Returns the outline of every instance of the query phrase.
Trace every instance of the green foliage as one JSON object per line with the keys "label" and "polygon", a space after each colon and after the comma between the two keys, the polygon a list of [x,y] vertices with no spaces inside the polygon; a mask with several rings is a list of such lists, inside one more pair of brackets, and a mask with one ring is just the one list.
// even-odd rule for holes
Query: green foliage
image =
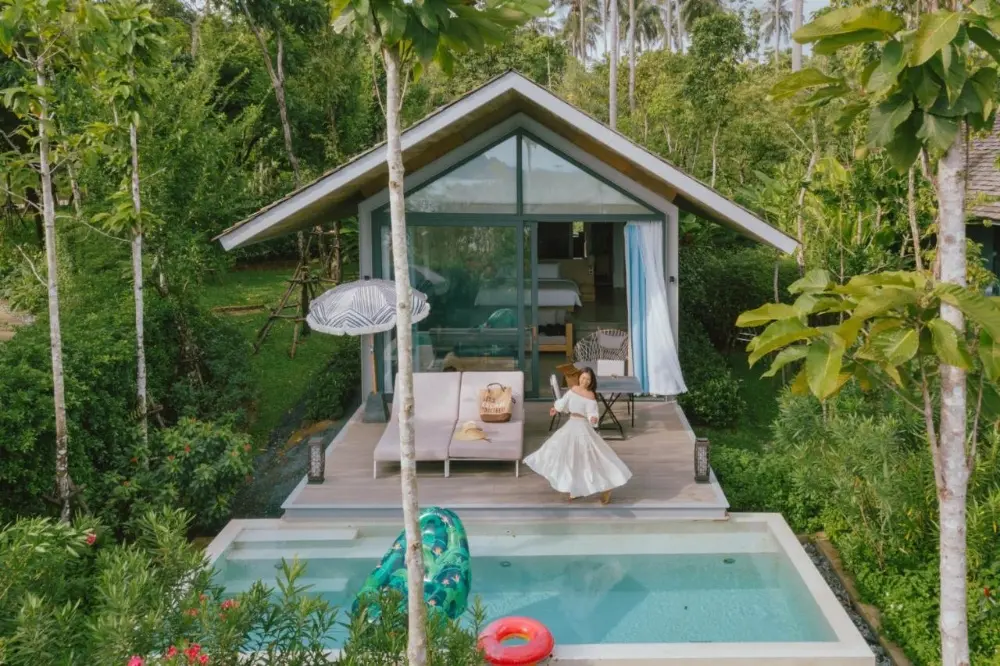
{"label": "green foliage", "polygon": [[305,400],[305,418],[312,421],[335,420],[343,417],[346,409],[356,399],[360,384],[360,350],[358,338],[338,338],[338,344],[325,368],[310,383],[309,393]]}
{"label": "green foliage", "polygon": [[[994,31],[1000,12],[994,3],[980,2],[959,13],[945,10],[921,14],[916,31],[905,31],[905,20],[891,12],[872,7],[848,7],[831,11],[798,30],[792,37],[801,43],[813,43],[815,53],[832,54],[849,45],[865,43],[884,43],[879,54],[861,73],[856,94],[870,110],[867,140],[869,145],[885,148],[898,169],[903,172],[911,166],[923,148],[936,156],[945,153],[955,142],[961,121],[978,130],[992,127],[995,111],[996,59],[1000,54]],[[807,89],[818,89],[815,94],[831,100],[848,96],[850,89],[845,77],[834,77],[833,81],[813,73],[806,75],[801,72],[784,81],[776,93],[782,97]],[[985,64],[971,46],[978,46],[995,61]],[[842,112],[849,115],[848,125],[860,109],[850,103]]]}
{"label": "green foliage", "polygon": [[[213,573],[199,550],[187,541],[188,517],[180,510],[147,513],[137,522],[136,541],[117,545],[97,523],[59,524],[46,519],[24,519],[0,529],[0,565],[6,573],[0,585],[0,661],[11,666],[64,663],[125,664],[138,657],[145,666],[169,664],[193,654],[196,664],[203,654],[208,663],[235,666],[248,662],[308,666],[330,663],[326,653],[337,624],[344,621],[349,631],[340,664],[347,666],[378,666],[405,661],[406,617],[398,611],[398,599],[379,603],[385,611],[377,621],[371,621],[364,603],[356,614],[344,617],[304,583],[305,565],[299,561],[282,561],[274,581],[258,581],[246,592],[228,598],[212,583]],[[478,601],[471,611],[468,626],[431,613],[428,619],[428,664],[439,666],[483,666],[476,640],[486,615]]]}
{"label": "green foliage", "polygon": [[695,423],[713,426],[731,426],[738,423],[746,407],[740,393],[740,383],[732,374],[723,356],[714,348],[705,331],[694,317],[682,312],[680,325],[679,358],[688,391],[677,398],[685,412]]}
{"label": "green foliage", "polygon": [[[139,447],[133,402],[135,374],[134,342],[132,338],[127,296],[101,292],[63,318],[65,377],[70,437],[70,471],[93,512],[114,511],[122,481],[134,477],[138,463],[151,455]],[[148,302],[150,392],[167,425],[184,416],[206,420],[245,419],[245,407],[252,396],[245,352],[232,344],[233,332],[228,326],[189,307],[155,299]],[[18,515],[47,513],[45,497],[51,495],[54,428],[51,416],[51,379],[47,321],[43,318],[34,325],[22,328],[11,342],[0,345],[0,416],[0,482],[5,500],[0,508],[0,520],[9,520]],[[163,489],[147,486],[150,499]]]}

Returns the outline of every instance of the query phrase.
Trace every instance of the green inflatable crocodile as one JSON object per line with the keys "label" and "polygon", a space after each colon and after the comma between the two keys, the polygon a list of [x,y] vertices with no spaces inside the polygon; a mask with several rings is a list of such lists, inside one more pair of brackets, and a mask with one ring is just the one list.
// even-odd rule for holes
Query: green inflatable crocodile
{"label": "green inflatable crocodile", "polygon": [[[450,618],[455,619],[463,615],[466,609],[471,588],[471,565],[468,542],[465,530],[458,516],[450,510],[430,506],[422,511],[419,518],[419,527],[422,539],[425,574],[423,584],[424,597],[429,607],[443,612]],[[405,531],[400,534],[374,571],[369,575],[354,602],[354,610],[357,611],[361,598],[377,596],[381,590],[392,589],[402,593],[404,613],[408,589],[405,555],[406,538]],[[379,611],[376,603],[369,607],[370,618],[378,617]]]}

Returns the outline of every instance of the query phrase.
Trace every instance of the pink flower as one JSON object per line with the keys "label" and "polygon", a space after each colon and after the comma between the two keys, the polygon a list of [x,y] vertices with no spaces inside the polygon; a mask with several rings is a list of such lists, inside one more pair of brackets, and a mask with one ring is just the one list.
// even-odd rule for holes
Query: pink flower
{"label": "pink flower", "polygon": [[86,537],[86,544],[89,546],[93,546],[95,543],[97,539],[97,535],[93,533],[89,533]]}
{"label": "pink flower", "polygon": [[186,453],[190,453],[191,449],[190,445],[186,445],[184,448],[184,452]]}
{"label": "pink flower", "polygon": [[238,601],[235,599],[227,599],[222,603],[221,607],[224,611],[238,606]]}
{"label": "pink flower", "polygon": [[208,664],[209,660],[209,656],[206,654],[201,654],[199,657],[198,662],[201,664]]}
{"label": "pink flower", "polygon": [[200,594],[199,597],[199,601],[201,602],[205,602],[207,599],[207,595],[204,594]]}
{"label": "pink flower", "polygon": [[128,666],[144,666],[144,662],[143,658],[137,655],[133,655],[128,662]]}
{"label": "pink flower", "polygon": [[178,655],[179,651],[175,646],[171,645],[168,649],[165,656],[169,659],[172,659]]}
{"label": "pink flower", "polygon": [[200,652],[201,648],[199,644],[192,644],[184,651],[189,660],[193,660],[198,657]]}
{"label": "pink flower", "polygon": [[195,618],[198,614],[198,609],[196,608],[192,608],[186,611],[186,613],[190,616]]}

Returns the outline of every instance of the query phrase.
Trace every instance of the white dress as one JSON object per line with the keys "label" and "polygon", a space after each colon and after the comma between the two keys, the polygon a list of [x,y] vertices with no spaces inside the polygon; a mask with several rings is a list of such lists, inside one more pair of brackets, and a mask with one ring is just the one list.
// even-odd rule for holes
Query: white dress
{"label": "white dress", "polygon": [[[599,435],[589,420],[599,418],[598,403],[570,390],[554,403],[555,410],[571,415],[564,425],[558,430],[534,453],[523,460],[533,471],[546,478],[555,490],[577,497],[583,497],[605,492],[623,485],[632,477],[631,472],[605,441]],[[583,415],[587,418],[580,418],[572,414]]]}

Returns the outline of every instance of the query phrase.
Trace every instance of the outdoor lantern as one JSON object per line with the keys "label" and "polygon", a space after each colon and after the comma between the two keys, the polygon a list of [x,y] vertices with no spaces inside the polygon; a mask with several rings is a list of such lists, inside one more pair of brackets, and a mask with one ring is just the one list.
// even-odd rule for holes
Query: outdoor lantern
{"label": "outdoor lantern", "polygon": [[325,455],[323,449],[323,437],[312,437],[309,441],[309,458],[308,483],[313,484],[324,482]]}
{"label": "outdoor lantern", "polygon": [[694,450],[694,469],[695,481],[698,483],[708,483],[710,479],[709,444],[709,439],[703,438],[696,438]]}

